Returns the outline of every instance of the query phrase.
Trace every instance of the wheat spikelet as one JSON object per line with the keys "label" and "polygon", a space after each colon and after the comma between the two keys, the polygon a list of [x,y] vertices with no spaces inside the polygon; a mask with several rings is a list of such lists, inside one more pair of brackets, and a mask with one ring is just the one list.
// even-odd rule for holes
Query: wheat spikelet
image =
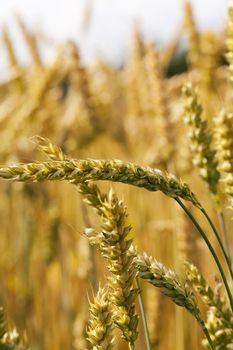
{"label": "wheat spikelet", "polygon": [[41,150],[46,156],[47,154],[48,159],[56,161],[59,160],[64,161],[62,160],[67,160],[69,159],[64,153],[61,148],[54,144],[47,138],[42,137],[40,136],[36,136],[35,140],[39,150]]}

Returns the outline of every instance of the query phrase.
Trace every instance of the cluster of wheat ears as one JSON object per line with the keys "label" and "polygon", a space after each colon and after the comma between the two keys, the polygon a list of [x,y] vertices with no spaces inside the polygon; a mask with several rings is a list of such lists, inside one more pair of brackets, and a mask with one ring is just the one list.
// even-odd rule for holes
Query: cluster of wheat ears
{"label": "cluster of wheat ears", "polygon": [[[154,43],[145,43],[136,25],[128,60],[122,69],[115,69],[100,59],[86,67],[81,61],[77,45],[70,41],[60,45],[52,62],[47,64],[40,55],[38,35],[31,33],[20,16],[16,20],[30,54],[30,62],[24,65],[19,61],[7,27],[2,29],[2,42],[8,58],[9,70],[7,78],[0,83],[0,186],[1,192],[0,211],[1,227],[0,254],[0,350],[94,349],[198,350],[204,347],[214,350],[233,350],[233,255],[232,248],[233,166],[233,5],[229,6],[226,33],[198,32],[189,1],[185,0],[183,28],[165,48],[159,50]],[[169,77],[167,73],[183,34],[188,38],[187,72]],[[93,208],[99,220],[92,213]]]}

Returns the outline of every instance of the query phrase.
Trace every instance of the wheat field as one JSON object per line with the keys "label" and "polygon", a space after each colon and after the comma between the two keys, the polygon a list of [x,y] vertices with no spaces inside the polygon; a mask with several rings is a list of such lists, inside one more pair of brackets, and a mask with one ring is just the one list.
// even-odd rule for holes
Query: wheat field
{"label": "wheat field", "polygon": [[[0,350],[58,350],[62,349],[83,350],[109,350],[199,350],[203,349],[228,350],[233,349],[233,272],[232,264],[233,154],[233,5],[229,6],[225,33],[200,32],[197,28],[190,3],[186,0],[184,4],[182,29],[166,47],[159,49],[154,42],[146,42],[135,24],[133,31],[130,51],[123,68],[115,69],[99,57],[94,64],[84,65],[76,42],[67,41],[54,48],[53,61],[44,61],[39,48],[39,39],[20,16],[16,20],[31,62],[23,66],[18,57],[9,27],[2,28],[1,37],[8,63],[7,77],[0,82],[0,216],[1,222],[0,259]],[[180,74],[168,75],[182,37],[187,37],[188,47],[186,56],[187,68]]]}

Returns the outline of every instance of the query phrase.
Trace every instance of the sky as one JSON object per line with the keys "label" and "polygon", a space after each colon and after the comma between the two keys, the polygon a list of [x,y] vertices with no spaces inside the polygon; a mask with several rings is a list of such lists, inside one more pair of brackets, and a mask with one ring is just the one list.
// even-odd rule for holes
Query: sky
{"label": "sky", "polygon": [[[101,56],[111,63],[116,65],[122,62],[126,56],[129,45],[133,24],[137,21],[145,38],[149,40],[155,40],[159,44],[163,45],[175,35],[182,21],[182,6],[183,0],[0,0],[0,27],[7,26],[16,44],[17,51],[22,60],[26,60],[25,49],[15,22],[14,14],[21,14],[31,30],[38,33],[43,43],[43,53],[49,56],[54,45],[67,39],[74,39],[79,43],[84,60],[91,61],[97,56]],[[227,14],[227,8],[228,0],[192,0],[193,8],[198,26],[202,29],[223,30]],[[6,64],[4,55],[0,54],[0,74]]]}

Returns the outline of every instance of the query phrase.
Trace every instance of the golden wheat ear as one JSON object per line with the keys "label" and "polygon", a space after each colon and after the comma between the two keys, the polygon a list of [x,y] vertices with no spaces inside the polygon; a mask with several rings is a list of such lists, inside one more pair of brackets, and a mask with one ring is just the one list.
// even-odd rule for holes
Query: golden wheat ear
{"label": "golden wheat ear", "polygon": [[218,116],[214,118],[215,126],[215,140],[217,152],[218,162],[218,168],[220,172],[222,178],[221,179],[225,185],[224,187],[226,194],[228,194],[230,198],[233,196],[232,185],[233,165],[232,160],[233,162],[233,114],[222,111]]}
{"label": "golden wheat ear", "polygon": [[100,180],[125,183],[137,187],[141,187],[153,192],[157,191],[161,191],[167,196],[173,198],[179,197],[185,200],[190,201],[198,208],[202,208],[200,203],[187,184],[178,179],[173,175],[169,174],[165,174],[161,171],[157,169],[153,169],[149,167],[143,167],[132,163],[119,160],[96,160],[92,159],[82,160],[72,160],[60,161],[40,162],[20,164],[3,168],[0,168],[0,178],[18,181],[43,181],[48,180],[52,181],[65,180],[75,183],[79,183],[87,181],[95,181]]}
{"label": "golden wheat ear", "polygon": [[218,192],[218,184],[220,175],[217,168],[218,163],[216,157],[216,152],[213,148],[212,141],[212,133],[209,131],[207,121],[203,119],[202,114],[203,109],[200,103],[196,92],[191,83],[189,83],[183,87],[184,105],[184,113],[185,111],[184,119],[185,123],[189,126],[189,131],[188,135],[190,140],[190,144],[191,150],[193,154],[193,163],[199,170],[200,175],[205,182],[206,182],[211,193],[214,197],[216,202],[219,203]]}
{"label": "golden wheat ear", "polygon": [[[228,304],[225,298],[221,297],[218,291],[216,292],[210,287],[204,278],[199,272],[196,266],[187,262],[185,264],[186,275],[194,289],[200,294],[202,299],[204,303],[208,308],[206,326],[208,330],[214,345],[217,349],[220,346],[224,348],[230,348],[233,343],[233,317],[232,312],[229,308]],[[205,341],[205,345],[207,345]]]}
{"label": "golden wheat ear", "polygon": [[108,297],[109,293],[108,289],[100,286],[98,292],[94,298],[93,302],[90,302],[90,315],[86,331],[87,339],[90,343],[93,349],[100,350],[109,350],[113,348],[115,339],[113,335],[113,325],[112,320],[113,316],[112,311],[112,307]]}
{"label": "golden wheat ear", "polygon": [[175,272],[167,268],[161,263],[152,257],[144,253],[142,255],[138,254],[136,248],[131,248],[131,251],[134,257],[137,268],[139,272],[139,277],[145,280],[154,286],[162,289],[164,295],[172,299],[174,303],[186,309],[190,313],[194,316],[198,323],[201,327],[206,337],[211,349],[215,349],[208,330],[202,318],[202,316],[197,304],[196,298],[190,285],[187,280],[181,281]]}
{"label": "golden wheat ear", "polygon": [[115,326],[121,330],[123,339],[128,343],[130,349],[134,349],[134,344],[138,334],[137,329],[139,317],[135,311],[135,301],[139,291],[138,288],[133,287],[134,281],[136,277],[137,271],[134,265],[132,254],[129,253],[129,249],[133,240],[127,238],[130,231],[130,226],[126,225],[126,217],[127,219],[126,207],[122,201],[118,199],[111,189],[108,194],[102,194],[99,190],[97,186],[91,183],[83,183],[77,188],[86,198],[86,202],[95,209],[100,217],[102,228],[100,234],[91,229],[86,230],[85,232],[91,243],[97,244],[102,255],[106,260],[107,268],[110,273],[108,280],[109,290],[109,300],[113,307],[113,319]]}

